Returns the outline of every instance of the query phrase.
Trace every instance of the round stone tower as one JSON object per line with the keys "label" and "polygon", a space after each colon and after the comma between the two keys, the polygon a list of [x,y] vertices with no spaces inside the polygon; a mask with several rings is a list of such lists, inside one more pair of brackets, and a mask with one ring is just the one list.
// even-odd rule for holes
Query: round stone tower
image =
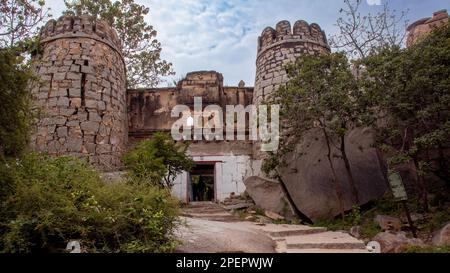
{"label": "round stone tower", "polygon": [[[290,80],[285,69],[287,64],[295,62],[297,58],[303,55],[313,55],[326,54],[330,53],[330,48],[325,34],[317,24],[309,24],[302,20],[295,22],[293,29],[289,21],[281,21],[276,24],[276,28],[268,27],[263,30],[261,35],[258,39],[255,85],[253,95],[253,104],[257,106],[264,102],[267,97],[281,86]],[[252,166],[250,170],[246,175],[245,184],[248,189],[267,188],[271,189],[270,194],[265,194],[264,201],[256,201],[256,204],[268,210],[271,210],[284,215],[289,218],[295,215],[294,203],[288,198],[287,189],[279,181],[269,178],[262,170],[263,159],[267,157],[267,153],[261,151],[262,141],[258,140],[253,142],[253,155]],[[290,212],[285,212],[286,204],[291,208]],[[255,195],[251,198],[258,200],[258,196]],[[266,206],[270,203],[270,207]]]}
{"label": "round stone tower", "polygon": [[[264,29],[258,40],[256,67],[256,74],[253,98],[253,104],[257,106],[270,94],[282,85],[288,82],[289,78],[285,69],[287,64],[295,62],[296,58],[306,54],[312,55],[325,54],[330,53],[330,50],[325,33],[317,23],[309,24],[302,20],[296,21],[292,29],[290,22],[285,20],[277,23],[275,29],[268,27]],[[264,157],[264,153],[260,151],[261,143],[257,141],[254,144],[253,150],[255,159],[260,159]]]}
{"label": "round stone tower", "polygon": [[269,27],[264,29],[261,35],[258,39],[258,45],[256,65],[256,75],[253,102],[257,106],[261,101],[266,96],[288,81],[288,77],[285,69],[285,65],[295,61],[299,56],[307,54],[313,55],[331,52],[328,45],[326,36],[317,23],[309,24],[302,20],[295,22],[293,29],[289,21],[282,21],[276,24],[276,29]]}
{"label": "round stone tower", "polygon": [[40,52],[34,59],[35,68],[42,81],[41,85],[33,90],[37,104],[40,109],[40,117],[37,123],[37,130],[32,139],[31,144],[34,150],[55,155],[70,155],[87,158],[91,164],[101,170],[116,170],[120,165],[120,156],[125,149],[127,139],[126,88],[126,76],[125,65],[122,53],[122,44],[115,30],[105,22],[96,20],[89,16],[63,16],[56,21],[51,19],[41,31],[40,38],[41,48]]}

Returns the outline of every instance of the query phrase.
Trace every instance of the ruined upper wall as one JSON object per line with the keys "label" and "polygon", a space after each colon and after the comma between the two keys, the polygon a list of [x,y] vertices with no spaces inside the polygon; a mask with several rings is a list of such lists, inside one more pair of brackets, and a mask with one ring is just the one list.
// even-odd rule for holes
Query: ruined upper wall
{"label": "ruined upper wall", "polygon": [[449,22],[449,16],[446,10],[441,10],[434,13],[432,17],[419,20],[410,25],[407,29],[408,33],[407,40],[407,47],[411,46],[418,42],[420,39],[424,37],[435,29],[443,26]]}
{"label": "ruined upper wall", "polygon": [[237,87],[224,87],[222,74],[212,71],[200,71],[188,73],[185,78],[178,83],[176,87],[164,88],[157,88],[130,90],[127,91],[127,98],[129,125],[129,134],[131,138],[136,138],[147,137],[152,133],[158,131],[167,131],[171,129],[172,125],[178,118],[171,118],[171,110],[177,105],[186,105],[192,108],[194,101],[194,97],[202,97],[203,107],[212,104],[218,105],[224,108],[227,105],[248,105],[252,103],[253,88],[242,85]]}

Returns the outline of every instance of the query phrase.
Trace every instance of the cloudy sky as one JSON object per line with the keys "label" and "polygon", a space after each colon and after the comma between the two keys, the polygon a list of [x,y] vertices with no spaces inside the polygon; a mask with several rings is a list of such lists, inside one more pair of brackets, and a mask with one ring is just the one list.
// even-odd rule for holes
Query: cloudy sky
{"label": "cloudy sky", "polygon": [[[302,18],[310,23],[316,22],[323,28],[328,36],[332,35],[336,30],[334,24],[339,15],[339,11],[343,4],[343,0],[194,0],[135,0],[139,3],[150,7],[150,14],[146,19],[158,32],[157,38],[161,41],[163,48],[163,57],[168,61],[172,62],[176,75],[167,82],[181,78],[190,71],[203,70],[216,70],[224,75],[225,84],[231,86],[236,85],[240,80],[244,80],[249,87],[254,85],[257,37],[266,26],[274,26],[279,20],[288,20],[292,23]],[[430,17],[434,11],[442,9],[450,9],[450,0],[363,0],[363,11],[375,13],[380,8],[379,4],[388,1],[393,9],[398,11],[409,10],[408,18],[411,22],[424,17]],[[58,17],[64,8],[63,0],[47,0],[48,6],[52,8],[53,17]]]}

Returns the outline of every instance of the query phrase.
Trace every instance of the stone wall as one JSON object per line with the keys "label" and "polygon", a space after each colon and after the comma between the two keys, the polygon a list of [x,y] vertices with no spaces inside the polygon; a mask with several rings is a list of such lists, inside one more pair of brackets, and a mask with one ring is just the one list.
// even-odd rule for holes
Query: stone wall
{"label": "stone wall", "polygon": [[433,29],[441,27],[449,22],[449,16],[446,10],[441,10],[436,12],[435,12],[431,18],[425,18],[417,21],[410,25],[407,29],[408,33],[407,40],[407,48],[413,45],[432,31]]}
{"label": "stone wall", "polygon": [[241,104],[246,106],[252,103],[253,88],[244,87],[241,82],[241,87],[224,87],[222,74],[213,71],[201,71],[197,72],[188,73],[184,79],[178,83],[176,87],[164,88],[156,88],[132,90],[128,90],[127,95],[127,99],[129,123],[129,132],[130,138],[135,139],[146,138],[154,132],[161,131],[170,131],[172,125],[178,118],[171,118],[171,110],[177,105],[188,105],[193,112],[194,97],[202,97],[203,108],[211,104],[219,105],[225,109],[225,105],[232,105]]}
{"label": "stone wall", "polygon": [[120,156],[125,149],[127,141],[126,84],[125,64],[122,55],[122,45],[115,31],[104,22],[95,20],[88,16],[63,16],[56,21],[51,19],[41,31],[41,53],[34,57],[35,68],[43,83],[33,90],[41,115],[37,123],[37,131],[30,142],[34,150],[55,155],[70,155],[88,158],[91,164],[102,170],[114,170],[120,166]]}

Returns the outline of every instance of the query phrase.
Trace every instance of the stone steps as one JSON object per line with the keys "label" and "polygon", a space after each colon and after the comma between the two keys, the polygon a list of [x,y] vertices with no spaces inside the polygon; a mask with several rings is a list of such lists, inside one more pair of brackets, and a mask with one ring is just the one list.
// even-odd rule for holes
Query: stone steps
{"label": "stone steps", "polygon": [[363,249],[289,249],[284,253],[369,253],[367,250]]}
{"label": "stone steps", "polygon": [[195,218],[204,220],[224,222],[241,222],[240,225],[244,225],[249,228],[266,235],[274,241],[276,245],[276,251],[279,253],[368,253],[365,246],[364,242],[357,239],[344,232],[337,232],[327,231],[327,229],[322,227],[312,227],[304,225],[274,224],[259,224],[252,222],[244,222],[239,218],[233,215],[218,204],[211,202],[196,202],[190,204],[184,208],[182,215],[186,217]]}
{"label": "stone steps", "polygon": [[233,215],[218,204],[211,202],[193,202],[183,208],[182,216],[212,221],[231,222],[243,221],[237,217]]}
{"label": "stone steps", "polygon": [[182,216],[200,219],[214,221],[231,222],[235,222],[242,221],[242,220],[228,213],[182,213]]}
{"label": "stone steps", "polygon": [[267,234],[276,244],[276,251],[280,253],[370,253],[366,250],[365,243],[343,232],[335,232],[327,231],[326,228],[318,227],[312,227],[301,225],[285,225],[265,224],[267,225],[253,227],[254,228]]}
{"label": "stone steps", "polygon": [[319,233],[306,235],[290,236],[285,237],[285,243],[286,251],[291,253],[296,252],[302,253],[303,252],[307,252],[309,250],[321,249],[325,252],[330,252],[334,253],[336,250],[340,251],[344,253],[350,251],[363,252],[367,252],[364,242],[361,241],[353,237],[346,233],[340,232],[335,232],[328,231]]}
{"label": "stone steps", "polygon": [[278,225],[274,224],[267,224],[263,226],[258,226],[260,227],[256,228],[264,232],[275,239],[284,239],[283,237],[299,235],[305,235],[312,234],[321,233],[326,231],[326,228],[318,227],[312,227],[301,225],[292,225],[282,224]]}

